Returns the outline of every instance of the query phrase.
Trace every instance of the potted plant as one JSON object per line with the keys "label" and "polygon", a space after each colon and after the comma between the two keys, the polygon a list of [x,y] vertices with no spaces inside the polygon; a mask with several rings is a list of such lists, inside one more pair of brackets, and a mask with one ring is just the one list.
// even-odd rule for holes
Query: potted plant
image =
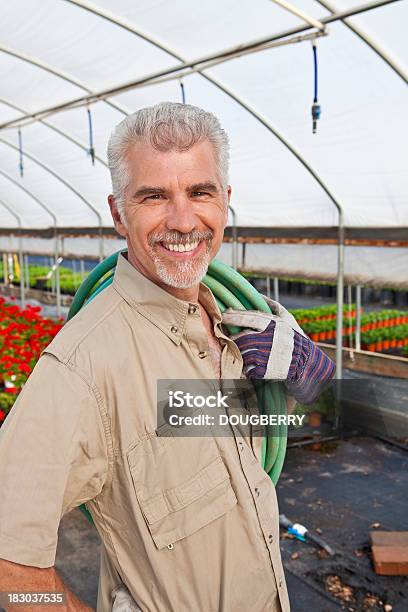
{"label": "potted plant", "polygon": [[297,404],[295,411],[296,414],[306,414],[308,419],[308,426],[314,428],[318,428],[321,424],[322,420],[329,418],[334,418],[335,410],[335,400],[332,387],[328,387],[312,405],[302,404]]}
{"label": "potted plant", "polygon": [[383,334],[383,350],[387,351],[388,350],[390,349],[390,329],[384,329]]}
{"label": "potted plant", "polygon": [[377,329],[379,330],[375,330],[375,348],[376,352],[382,352],[383,348],[383,342],[382,335],[383,333],[381,329]]}
{"label": "potted plant", "polygon": [[310,333],[309,331],[310,338],[313,342],[317,342],[319,339],[319,333],[318,324],[316,323],[309,323],[309,327]]}

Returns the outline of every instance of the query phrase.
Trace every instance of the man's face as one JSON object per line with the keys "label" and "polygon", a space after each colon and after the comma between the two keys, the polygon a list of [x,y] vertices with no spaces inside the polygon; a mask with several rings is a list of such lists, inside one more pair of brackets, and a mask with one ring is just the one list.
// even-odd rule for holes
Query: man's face
{"label": "man's face", "polygon": [[229,187],[223,190],[218,176],[213,147],[209,141],[204,141],[183,152],[175,151],[161,152],[141,140],[130,147],[125,158],[131,179],[125,193],[125,212],[127,228],[120,222],[113,196],[108,198],[117,231],[127,239],[130,262],[146,276],[158,284],[181,288],[192,287],[198,284],[206,272],[209,263],[219,249],[227,221],[227,208],[231,191]]}

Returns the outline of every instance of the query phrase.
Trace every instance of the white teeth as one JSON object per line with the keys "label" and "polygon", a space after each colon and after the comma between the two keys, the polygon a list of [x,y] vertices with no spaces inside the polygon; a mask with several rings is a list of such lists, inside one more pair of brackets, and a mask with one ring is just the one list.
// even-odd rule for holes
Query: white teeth
{"label": "white teeth", "polygon": [[198,241],[196,241],[197,242],[183,244],[163,243],[162,243],[165,248],[171,251],[182,252],[191,251],[195,249],[198,245]]}

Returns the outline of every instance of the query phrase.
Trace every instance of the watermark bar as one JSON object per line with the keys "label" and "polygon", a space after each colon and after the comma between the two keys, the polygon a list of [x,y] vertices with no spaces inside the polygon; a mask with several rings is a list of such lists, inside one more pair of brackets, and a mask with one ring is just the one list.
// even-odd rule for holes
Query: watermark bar
{"label": "watermark bar", "polygon": [[399,439],[408,438],[408,379],[386,379],[373,377],[359,377],[331,381],[316,401],[307,405],[291,401],[290,392],[283,381],[236,379],[216,379],[184,380],[162,379],[157,381],[157,435],[177,437],[218,437],[234,436],[238,433],[244,437],[258,436],[300,438],[317,435],[334,435],[349,430],[360,430],[370,434]]}
{"label": "watermark bar", "polygon": [[65,593],[59,592],[27,592],[9,591],[11,592],[0,591],[0,607],[8,608],[10,606],[44,606],[48,605],[53,606],[63,606],[66,602]]}
{"label": "watermark bar", "polygon": [[244,379],[232,379],[168,380],[160,379],[157,384],[157,432],[159,436],[193,437],[234,436],[237,432],[244,436],[286,436],[288,428],[298,429],[305,425],[306,415],[302,409],[292,413],[288,412],[286,402],[285,389],[281,381],[251,381]]}

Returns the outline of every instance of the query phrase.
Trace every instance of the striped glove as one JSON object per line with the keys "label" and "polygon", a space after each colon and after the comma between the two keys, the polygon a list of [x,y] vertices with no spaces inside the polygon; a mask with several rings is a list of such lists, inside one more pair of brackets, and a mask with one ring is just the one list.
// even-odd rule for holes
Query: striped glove
{"label": "striped glove", "polygon": [[227,309],[222,316],[222,323],[226,325],[232,325],[241,327],[245,330],[231,337],[237,345],[243,358],[245,375],[249,378],[262,379],[283,380],[287,390],[299,403],[310,404],[316,400],[334,374],[335,370],[334,362],[309,339],[300,328],[293,316],[277,302],[266,299],[275,315],[258,311]]}

